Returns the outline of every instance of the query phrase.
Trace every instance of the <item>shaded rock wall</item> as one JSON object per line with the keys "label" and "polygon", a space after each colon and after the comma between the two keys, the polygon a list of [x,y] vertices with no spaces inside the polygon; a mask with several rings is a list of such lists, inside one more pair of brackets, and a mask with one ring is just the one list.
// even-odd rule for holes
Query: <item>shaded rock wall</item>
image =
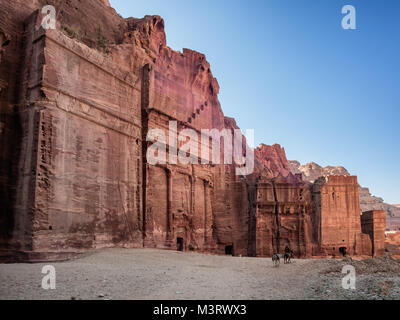
{"label": "shaded rock wall", "polygon": [[370,239],[367,234],[362,234],[359,202],[357,177],[353,176],[329,176],[326,178],[322,177],[315,182],[313,190],[314,194],[317,224],[321,226],[318,230],[318,241],[322,252],[333,255],[340,255],[339,248],[344,247],[349,254],[370,254]]}
{"label": "shaded rock wall", "polygon": [[276,252],[284,252],[284,248],[288,245],[297,257],[311,256],[313,253],[313,247],[317,244],[314,231],[317,227],[313,222],[313,218],[314,214],[312,204],[312,197],[310,184],[303,182],[298,175],[294,181],[279,175],[277,178],[270,181],[259,181],[257,185],[257,206],[255,218],[256,222],[255,234],[256,233],[254,256],[270,256]]}
{"label": "shaded rock wall", "polygon": [[63,24],[67,23],[71,26],[79,26],[85,35],[80,41],[86,41],[88,45],[97,43],[98,33],[95,27],[87,27],[90,22],[107,26],[106,31],[109,38],[120,33],[118,27],[124,20],[113,10],[104,10],[104,5],[98,1],[46,1],[38,0],[26,1],[0,1],[1,58],[0,69],[0,142],[2,146],[0,153],[0,205],[2,209],[0,216],[0,247],[6,250],[32,250],[34,244],[32,231],[38,225],[34,226],[35,200],[39,134],[39,123],[44,120],[41,116],[39,103],[34,106],[29,104],[41,96],[40,89],[32,87],[41,82],[41,75],[44,56],[42,50],[36,50],[42,42],[37,45],[33,45],[32,41],[35,31],[31,28],[34,24],[25,22],[35,9],[40,9],[47,3],[57,5],[57,28],[63,31]]}
{"label": "shaded rock wall", "polygon": [[369,234],[372,244],[372,252],[373,256],[377,256],[377,257],[385,255],[385,233],[384,233],[386,225],[386,216],[384,211],[368,211],[363,213],[361,217],[362,229],[363,233]]}
{"label": "shaded rock wall", "polygon": [[[141,246],[141,227],[140,222],[141,204],[141,120],[139,74],[124,71],[104,58],[101,54],[67,37],[59,31],[36,29],[38,19],[35,13],[26,24],[25,45],[21,105],[19,113],[26,122],[22,146],[21,168],[26,168],[26,174],[19,177],[17,199],[14,216],[20,222],[15,227],[10,247],[38,252],[47,251],[75,251],[118,244],[123,245],[129,241],[129,246]],[[25,228],[29,228],[30,233],[26,241],[18,238],[20,234],[26,234]]]}

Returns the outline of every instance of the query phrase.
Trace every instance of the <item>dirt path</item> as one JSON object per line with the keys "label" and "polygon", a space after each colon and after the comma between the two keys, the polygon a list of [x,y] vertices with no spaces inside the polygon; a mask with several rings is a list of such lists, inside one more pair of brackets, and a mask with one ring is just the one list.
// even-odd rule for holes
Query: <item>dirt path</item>
{"label": "dirt path", "polygon": [[[279,268],[274,268],[270,259],[241,257],[220,256],[147,249],[106,249],[80,259],[65,262],[51,263],[56,269],[56,290],[43,290],[40,284],[44,275],[40,272],[45,264],[0,264],[0,299],[182,299],[347,299],[400,299],[400,263],[395,261],[383,262],[382,272],[368,272],[368,263],[360,266],[360,262],[347,262],[339,260],[295,260],[289,265],[281,264]],[[344,290],[340,284],[344,275],[341,272],[343,264],[356,264],[360,273],[357,277],[357,290]],[[388,265],[395,267],[389,269],[384,267]]]}

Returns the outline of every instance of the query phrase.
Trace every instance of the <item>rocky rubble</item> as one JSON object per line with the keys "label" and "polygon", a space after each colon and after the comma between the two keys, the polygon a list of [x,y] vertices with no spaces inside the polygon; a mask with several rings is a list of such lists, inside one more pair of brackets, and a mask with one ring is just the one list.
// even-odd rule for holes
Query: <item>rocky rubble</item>
{"label": "rocky rubble", "polygon": [[[319,262],[327,266],[320,271],[320,280],[311,286],[310,298],[321,299],[325,299],[376,300],[386,300],[399,299],[400,293],[400,260],[395,260],[389,254],[383,257],[359,261],[353,260],[349,257],[342,260],[327,260]],[[356,275],[356,289],[344,289],[342,286],[342,280],[344,275],[340,272],[345,265],[351,265],[355,267]]]}

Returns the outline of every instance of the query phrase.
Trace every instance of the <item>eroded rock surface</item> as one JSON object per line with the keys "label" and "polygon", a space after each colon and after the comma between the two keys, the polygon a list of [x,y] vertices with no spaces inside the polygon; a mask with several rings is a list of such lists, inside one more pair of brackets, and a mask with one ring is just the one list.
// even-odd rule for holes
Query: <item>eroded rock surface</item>
{"label": "eroded rock surface", "polygon": [[[274,252],[282,252],[288,244],[299,257],[340,255],[343,247],[352,255],[372,255],[373,246],[382,239],[362,232],[357,179],[339,168],[319,168],[315,165],[305,168],[306,175],[292,173],[283,148],[276,144],[269,146],[263,144],[254,150],[255,162],[254,172],[246,176],[236,175],[236,169],[241,166],[222,159],[221,163],[208,163],[213,154],[197,156],[198,164],[173,162],[184,142],[173,137],[187,128],[199,134],[200,130],[223,129],[230,133],[238,128],[235,119],[225,116],[218,99],[219,87],[204,54],[188,49],[178,52],[166,46],[165,21],[159,16],[123,19],[109,6],[108,1],[49,1],[58,11],[56,30],[45,30],[40,26],[42,17],[40,10],[46,1],[14,2],[0,0],[0,30],[12,39],[1,61],[1,79],[7,83],[7,90],[1,96],[1,135],[0,199],[1,203],[0,246],[2,255],[30,261],[65,258],[94,248],[113,247],[145,247],[239,255],[269,256]],[[148,157],[152,144],[147,138],[151,128],[168,133],[156,155],[170,160],[166,163],[152,163]],[[218,156],[222,156],[223,150],[232,151],[232,143],[224,139]],[[212,149],[204,140],[193,140],[198,149]],[[250,151],[244,142],[239,154],[248,155]],[[373,225],[377,222],[373,216],[367,222]]]}
{"label": "eroded rock surface", "polygon": [[301,166],[300,162],[294,160],[290,160],[289,163],[291,172],[295,174],[297,173],[301,173],[305,181],[313,182],[320,177],[324,176],[335,175],[339,175],[350,176],[349,172],[342,166],[330,166],[322,167],[315,162],[311,162]]}
{"label": "eroded rock surface", "polygon": [[[382,210],[386,212],[387,218],[387,229],[392,230],[399,230],[400,226],[400,207],[398,206],[385,203],[383,199],[372,195],[367,188],[359,186],[360,208],[362,212],[373,210]],[[301,165],[299,161],[289,161],[291,173],[301,173],[303,177],[306,181],[313,182],[319,177],[333,175],[343,175],[347,176],[351,174],[342,166],[332,166],[322,167],[313,162],[303,165]]]}

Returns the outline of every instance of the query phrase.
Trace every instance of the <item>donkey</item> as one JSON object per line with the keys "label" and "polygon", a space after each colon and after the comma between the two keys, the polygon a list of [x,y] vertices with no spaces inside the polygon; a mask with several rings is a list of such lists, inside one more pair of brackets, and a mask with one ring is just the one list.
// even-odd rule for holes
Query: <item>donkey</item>
{"label": "donkey", "polygon": [[284,263],[287,264],[287,263],[291,263],[291,259],[293,256],[293,252],[291,251],[289,252],[285,252],[284,257]]}
{"label": "donkey", "polygon": [[276,267],[278,267],[280,264],[280,255],[278,253],[274,253],[272,257],[273,266]]}

